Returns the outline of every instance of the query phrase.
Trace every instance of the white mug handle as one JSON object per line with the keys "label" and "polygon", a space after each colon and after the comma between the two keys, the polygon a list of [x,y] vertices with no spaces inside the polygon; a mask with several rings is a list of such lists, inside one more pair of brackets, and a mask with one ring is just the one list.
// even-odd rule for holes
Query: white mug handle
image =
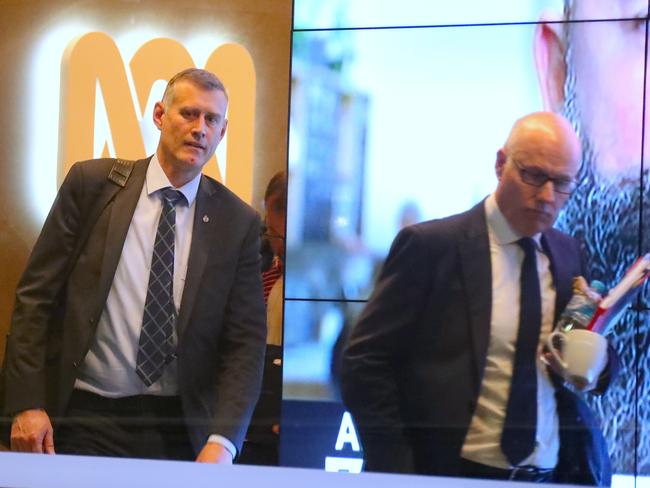
{"label": "white mug handle", "polygon": [[554,338],[558,336],[561,347],[565,340],[565,334],[560,331],[555,331],[549,335],[547,339],[547,344],[548,350],[563,370],[566,370],[568,366],[561,356],[561,350],[556,349],[554,342]]}

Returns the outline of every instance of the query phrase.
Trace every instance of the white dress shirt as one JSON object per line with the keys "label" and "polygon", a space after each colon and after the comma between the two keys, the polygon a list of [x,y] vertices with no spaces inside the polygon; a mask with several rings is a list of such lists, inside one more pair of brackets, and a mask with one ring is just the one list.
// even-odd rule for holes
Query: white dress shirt
{"label": "white dress shirt", "polygon": [[[521,237],[512,229],[499,209],[494,195],[490,195],[485,202],[485,208],[489,240],[492,277],[492,303],[489,341],[485,368],[477,405],[461,453],[462,457],[472,461],[497,468],[508,469],[512,467],[500,447],[500,443],[508,400],[519,323],[520,301],[520,278],[524,252],[516,242]],[[531,465],[543,468],[554,468],[557,463],[559,444],[559,424],[553,386],[545,366],[540,359],[541,347],[552,330],[556,295],[550,267],[550,260],[541,250],[540,242],[541,234],[532,237],[537,244],[537,266],[540,283],[542,311],[542,322],[537,360],[537,400],[531,397],[530,401],[537,401],[537,424],[535,449],[531,455],[522,461],[521,465]]]}
{"label": "white dress shirt", "polygon": [[[144,394],[163,395],[178,395],[177,364],[174,360],[166,366],[160,379],[148,388],[136,374],[136,363],[154,243],[162,207],[161,189],[172,186],[154,154],[148,167],[144,184],[132,218],[104,309],[99,320],[93,342],[78,373],[75,388],[112,398]],[[200,179],[199,175],[179,189],[187,201],[181,200],[176,207],[176,222],[173,285],[174,304],[178,313],[183,291],[191,242],[196,196]],[[174,345],[178,339],[174,329]]]}

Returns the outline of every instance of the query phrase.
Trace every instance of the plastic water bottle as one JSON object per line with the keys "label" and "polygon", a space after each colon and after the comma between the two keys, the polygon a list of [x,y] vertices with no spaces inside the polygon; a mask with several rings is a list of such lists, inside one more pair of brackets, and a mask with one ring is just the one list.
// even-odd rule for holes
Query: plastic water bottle
{"label": "plastic water bottle", "polygon": [[565,332],[574,329],[586,329],[597,307],[602,295],[606,290],[605,285],[601,282],[594,279],[588,287],[583,277],[576,277],[573,281],[573,295],[561,315],[557,325],[557,329]]}

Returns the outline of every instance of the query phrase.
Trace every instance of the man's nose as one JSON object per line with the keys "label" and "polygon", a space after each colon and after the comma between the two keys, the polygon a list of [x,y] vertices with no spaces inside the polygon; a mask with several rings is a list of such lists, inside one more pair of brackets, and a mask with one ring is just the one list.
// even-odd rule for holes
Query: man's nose
{"label": "man's nose", "polygon": [[206,124],[205,119],[203,115],[199,115],[199,116],[195,118],[194,124],[192,128],[192,133],[194,137],[201,139],[206,136]]}
{"label": "man's nose", "polygon": [[549,203],[554,203],[556,197],[555,193],[554,184],[552,180],[548,180],[538,188],[538,198],[543,201]]}

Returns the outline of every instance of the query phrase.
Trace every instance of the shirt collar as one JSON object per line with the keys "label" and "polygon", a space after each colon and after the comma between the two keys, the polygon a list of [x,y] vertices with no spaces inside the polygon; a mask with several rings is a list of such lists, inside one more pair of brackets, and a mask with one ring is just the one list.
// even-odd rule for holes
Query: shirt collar
{"label": "shirt collar", "polygon": [[[145,183],[146,185],[147,194],[150,195],[157,191],[167,187],[171,187],[174,188],[164,172],[156,155],[154,152],[147,170]],[[185,197],[188,206],[191,206],[195,199],[198,191],[198,187],[200,182],[201,175],[200,172],[197,176],[184,185],[175,189],[181,192]]]}
{"label": "shirt collar", "polygon": [[[491,234],[494,238],[496,243],[500,245],[515,243],[522,238],[510,225],[498,206],[494,193],[488,196],[485,201],[485,209],[487,225]],[[541,250],[540,240],[541,238],[541,233],[537,233],[531,237],[535,242],[538,250]]]}

